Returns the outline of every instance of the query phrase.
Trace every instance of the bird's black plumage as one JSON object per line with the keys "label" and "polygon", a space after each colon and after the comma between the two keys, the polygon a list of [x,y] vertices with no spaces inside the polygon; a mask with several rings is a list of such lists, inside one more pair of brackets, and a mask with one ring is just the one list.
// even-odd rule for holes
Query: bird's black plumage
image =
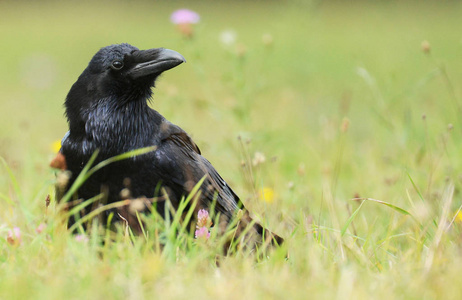
{"label": "bird's black plumage", "polygon": [[[88,199],[104,191],[108,202],[121,201],[121,190],[128,188],[132,198],[145,197],[150,198],[161,197],[165,191],[173,205],[177,205],[182,197],[188,194],[194,185],[205,176],[205,180],[201,187],[201,194],[198,206],[207,209],[216,198],[216,209],[226,220],[230,220],[242,205],[238,197],[201,153],[198,147],[184,130],[168,121],[156,111],[148,106],[156,78],[163,72],[185,62],[184,58],[177,52],[161,48],[141,50],[128,44],[119,44],[102,48],[94,55],[89,64],[69,91],[65,102],[66,114],[69,125],[69,131],[63,139],[61,151],[72,174],[68,188],[81,171],[93,153],[98,149],[97,162],[128,151],[150,146],[157,146],[155,151],[111,164],[91,176],[78,191],[79,198]],[[259,225],[254,226],[259,235],[264,231]],[[157,210],[163,215],[163,210],[160,205]],[[274,235],[278,242],[282,241],[278,236]]]}

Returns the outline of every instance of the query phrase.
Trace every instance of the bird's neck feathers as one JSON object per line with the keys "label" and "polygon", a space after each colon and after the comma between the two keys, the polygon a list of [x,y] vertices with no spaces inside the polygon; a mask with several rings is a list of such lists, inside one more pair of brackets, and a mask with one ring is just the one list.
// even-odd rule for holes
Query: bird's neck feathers
{"label": "bird's neck feathers", "polygon": [[69,111],[72,111],[69,98],[66,102],[66,111],[69,121],[70,135],[79,137],[85,146],[84,148],[91,152],[99,148],[102,154],[113,155],[140,148],[152,145],[153,141],[152,134],[156,129],[162,123],[163,117],[147,105],[151,94],[150,88],[148,92],[134,91],[130,93],[113,95],[95,100],[82,106],[78,116],[69,115]]}
{"label": "bird's neck feathers", "polygon": [[118,82],[107,76],[100,76],[101,74],[93,74],[89,66],[79,77],[73,85],[66,98],[65,104],[66,114],[71,132],[82,134],[85,133],[85,127],[90,115],[94,110],[103,109],[109,113],[122,111],[127,107],[134,106],[137,112],[143,112],[148,110],[147,102],[151,99],[152,94],[151,85],[147,84],[127,85],[127,82],[122,81]]}

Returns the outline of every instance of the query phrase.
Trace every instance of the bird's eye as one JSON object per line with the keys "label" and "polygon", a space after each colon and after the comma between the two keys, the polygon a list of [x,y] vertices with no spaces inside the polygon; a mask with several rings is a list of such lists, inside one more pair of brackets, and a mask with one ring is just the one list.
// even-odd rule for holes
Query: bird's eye
{"label": "bird's eye", "polygon": [[122,69],[124,65],[122,61],[116,60],[114,61],[113,61],[111,66],[114,70],[118,70]]}

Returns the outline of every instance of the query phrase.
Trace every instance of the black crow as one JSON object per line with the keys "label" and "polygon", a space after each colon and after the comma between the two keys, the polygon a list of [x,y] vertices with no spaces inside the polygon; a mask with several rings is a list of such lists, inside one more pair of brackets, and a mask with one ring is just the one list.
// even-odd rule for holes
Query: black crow
{"label": "black crow", "polygon": [[[157,211],[164,216],[164,201],[158,201],[167,197],[176,208],[181,200],[204,176],[205,179],[200,189],[201,194],[196,208],[214,209],[218,213],[225,224],[235,217],[238,210],[244,208],[239,198],[216,171],[209,161],[202,156],[198,147],[184,130],[168,121],[159,113],[148,106],[155,82],[161,73],[185,62],[184,57],[175,51],[162,48],[142,50],[128,44],[118,44],[102,48],[96,53],[70,90],[65,101],[65,106],[69,129],[62,142],[60,166],[72,172],[66,190],[70,187],[96,150],[100,151],[95,163],[132,150],[150,146],[157,147],[154,151],[110,164],[91,176],[79,189],[77,193],[79,199],[88,199],[103,192],[107,203],[112,203],[125,198],[136,199],[141,198],[154,199]],[[281,243],[283,239],[262,228],[259,224],[255,224],[251,230],[257,237],[263,235],[274,242]],[[245,225],[252,221],[246,212],[244,212]],[[127,219],[131,216],[121,214],[119,209],[117,216]],[[72,216],[68,224],[72,225],[75,221]],[[84,209],[81,214],[87,214],[90,209]]]}

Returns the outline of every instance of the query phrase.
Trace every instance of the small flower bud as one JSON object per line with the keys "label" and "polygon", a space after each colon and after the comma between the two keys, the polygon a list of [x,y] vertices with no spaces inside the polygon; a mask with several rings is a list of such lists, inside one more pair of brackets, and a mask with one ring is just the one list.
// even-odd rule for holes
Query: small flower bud
{"label": "small flower bud", "polygon": [[19,227],[14,227],[13,229],[8,231],[7,236],[7,242],[12,245],[15,246],[20,245],[22,241],[21,235],[21,231]]}
{"label": "small flower bud", "polygon": [[422,51],[426,54],[430,53],[431,47],[430,43],[426,40],[424,40],[423,42],[422,40],[421,47]]}
{"label": "small flower bud", "polygon": [[197,225],[198,229],[200,227],[207,227],[211,225],[211,221],[210,220],[208,211],[204,209],[200,209],[198,213],[198,218]]}
{"label": "small flower bud", "polygon": [[195,231],[195,238],[198,239],[208,239],[210,237],[210,233],[206,227],[201,227]]}
{"label": "small flower bud", "polygon": [[340,129],[341,129],[341,132],[345,133],[348,129],[350,123],[349,119],[345,117],[342,122]]}
{"label": "small flower bud", "polygon": [[42,223],[36,228],[36,232],[40,234],[45,229],[47,225],[44,223]]}
{"label": "small flower bud", "polygon": [[196,228],[195,234],[195,238],[198,239],[203,239],[207,240],[210,236],[210,233],[208,229],[212,224],[211,220],[210,219],[208,211],[204,209],[201,209],[198,211]]}
{"label": "small flower bud", "polygon": [[266,160],[266,158],[264,154],[260,152],[256,152],[254,155],[253,161],[252,162],[253,166],[256,166],[265,162]]}
{"label": "small flower bud", "polygon": [[247,48],[242,44],[238,44],[236,48],[236,52],[237,56],[242,58],[243,57],[245,56],[247,52]]}
{"label": "small flower bud", "polygon": [[46,208],[48,208],[51,202],[50,194],[49,196],[48,194],[45,200]]}
{"label": "small flower bud", "polygon": [[289,189],[293,189],[294,187],[294,183],[295,182],[292,181],[288,182],[287,187]]}
{"label": "small flower bud", "polygon": [[271,46],[273,43],[273,38],[271,34],[270,34],[267,33],[262,36],[262,41],[265,46]]}
{"label": "small flower bud", "polygon": [[66,188],[67,185],[71,177],[71,172],[69,171],[62,171],[64,172],[59,172],[56,179],[57,184],[58,188],[62,189]]}
{"label": "small flower bud", "polygon": [[221,33],[219,39],[223,45],[228,46],[235,44],[237,37],[237,35],[235,31],[231,30],[226,30],[222,32]]}
{"label": "small flower bud", "polygon": [[145,210],[146,207],[144,202],[143,199],[134,199],[130,201],[129,210],[133,215],[136,215],[137,212],[141,212]]}
{"label": "small flower bud", "polygon": [[127,188],[125,188],[120,191],[120,195],[119,195],[122,200],[123,200],[131,198],[131,193],[129,189]]}
{"label": "small flower bud", "polygon": [[194,33],[192,25],[198,23],[200,20],[200,15],[195,12],[191,10],[185,9],[181,9],[172,13],[171,17],[170,18],[172,23],[176,24],[179,31],[184,37],[190,38],[192,37]]}
{"label": "small flower bud", "polygon": [[301,163],[298,168],[297,171],[298,175],[300,176],[304,176],[305,174],[305,165],[302,163]]}
{"label": "small flower bud", "polygon": [[75,240],[80,243],[86,243],[90,240],[89,239],[85,234],[79,234],[75,236]]}

